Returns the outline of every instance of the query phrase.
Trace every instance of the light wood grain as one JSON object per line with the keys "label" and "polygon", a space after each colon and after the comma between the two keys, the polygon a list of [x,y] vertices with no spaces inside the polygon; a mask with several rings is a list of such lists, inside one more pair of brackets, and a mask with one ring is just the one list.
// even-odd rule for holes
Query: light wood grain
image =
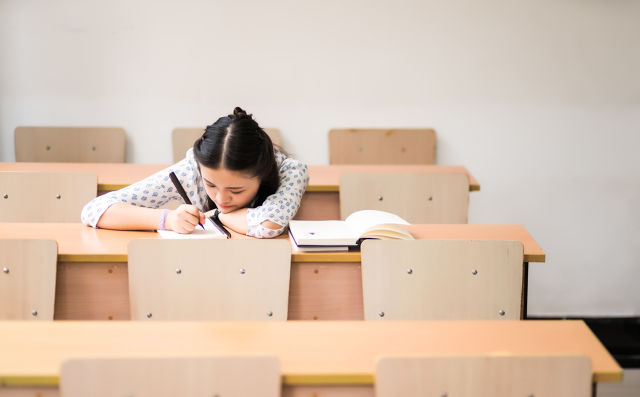
{"label": "light wood grain", "polygon": [[358,173],[356,174],[343,174],[340,178],[340,214],[342,220],[358,210],[379,210],[393,213],[413,224],[429,223],[434,224],[444,224],[467,223],[469,202],[468,179],[467,175],[447,173],[440,174],[406,173],[391,174],[387,173]]}
{"label": "light wood grain", "polygon": [[286,320],[289,295],[290,265],[291,261],[289,243],[284,240],[183,240],[139,239],[129,243],[129,290],[131,319],[136,320],[152,321],[173,320],[240,320],[267,321]]}
{"label": "light wood grain", "polygon": [[[33,238],[52,239],[58,242],[58,260],[69,262],[127,262],[127,246],[131,240],[139,238],[159,238],[157,233],[150,231],[118,231],[92,228],[78,223],[22,223],[0,222],[0,238]],[[466,224],[434,225],[406,225],[407,230],[417,239],[450,240],[462,239],[471,240],[514,240],[522,242],[524,247],[524,262],[545,262],[545,253],[535,240],[522,225],[494,225]],[[360,251],[340,253],[317,253],[303,252],[292,246],[292,262],[360,262]],[[242,237],[234,233],[234,238]],[[286,234],[279,238],[287,239]]]}
{"label": "light wood grain", "polygon": [[506,352],[510,354],[566,354],[587,355],[591,359],[594,381],[620,381],[622,369],[582,321],[447,321],[377,322],[355,321],[323,322],[314,321],[274,322],[134,322],[0,322],[0,383],[29,386],[57,384],[61,362],[68,358],[93,356],[108,357],[158,357],[167,356],[198,357],[209,355],[274,355],[280,360],[284,384],[335,384],[344,381],[373,384],[376,358],[385,355],[475,355],[493,352]]}
{"label": "light wood grain", "polygon": [[133,395],[137,397],[210,396],[256,396],[275,397],[280,396],[281,387],[279,363],[275,357],[261,356],[228,356],[224,357],[176,357],[144,358],[85,358],[68,360],[62,363],[60,382],[61,394],[65,397],[107,397],[117,395],[124,396]]}
{"label": "light wood grain", "polygon": [[381,357],[376,367],[376,397],[404,396],[408,397],[449,395],[461,397],[484,396],[507,397],[519,396],[576,397],[591,397],[592,372],[589,357],[585,356],[545,355],[537,356],[507,355],[483,355],[479,356],[429,356]]}
{"label": "light wood grain", "polygon": [[79,222],[83,206],[96,196],[97,176],[88,172],[0,171],[0,221],[5,222]]}
{"label": "light wood grain", "polygon": [[382,321],[405,320],[516,320],[521,318],[521,310],[523,270],[523,247],[520,241],[425,240],[398,241],[385,240],[368,240],[362,243],[362,278],[364,301],[364,316],[366,320]]}
{"label": "light wood grain", "polygon": [[436,132],[432,129],[375,129],[353,128],[351,129],[333,129],[329,131],[329,164],[435,164]]}
{"label": "light wood grain", "polygon": [[53,320],[54,314],[54,304],[56,281],[57,243],[52,240],[28,239],[7,239],[1,238],[0,243],[0,303],[0,320]]}
{"label": "light wood grain", "polygon": [[[165,170],[171,164],[101,163],[57,163],[53,162],[47,163],[25,162],[1,162],[0,171],[85,171],[95,173],[98,177],[98,191],[103,192],[116,190],[127,186],[158,172]],[[480,184],[464,166],[424,165],[308,165],[310,179],[307,192],[338,192],[340,175],[347,173],[464,173],[469,176],[469,191],[480,191]]]}
{"label": "light wood grain", "polygon": [[15,149],[16,161],[37,162],[125,162],[125,132],[123,128],[109,127],[26,127],[15,128]]}

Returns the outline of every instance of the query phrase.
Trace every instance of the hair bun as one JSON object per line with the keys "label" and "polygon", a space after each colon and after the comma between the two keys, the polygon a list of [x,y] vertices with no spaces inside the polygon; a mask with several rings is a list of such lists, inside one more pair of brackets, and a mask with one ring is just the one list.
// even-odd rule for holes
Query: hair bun
{"label": "hair bun", "polygon": [[239,107],[235,107],[234,112],[233,110],[233,115],[237,120],[248,119],[252,119],[252,115],[248,115],[243,109]]}

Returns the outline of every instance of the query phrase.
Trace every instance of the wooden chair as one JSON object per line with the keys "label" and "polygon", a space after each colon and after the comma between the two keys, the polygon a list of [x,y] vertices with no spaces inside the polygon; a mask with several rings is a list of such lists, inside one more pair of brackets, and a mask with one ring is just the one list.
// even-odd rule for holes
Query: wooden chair
{"label": "wooden chair", "polygon": [[519,396],[554,397],[591,397],[592,377],[591,363],[587,356],[489,356],[431,356],[381,357],[376,364],[375,391],[376,397],[395,397],[440,396],[461,397],[484,396],[507,397]]}
{"label": "wooden chair", "polygon": [[79,222],[82,208],[88,202],[97,196],[97,175],[86,172],[51,172],[29,171],[0,171],[0,222]]}
{"label": "wooden chair", "polygon": [[434,129],[330,129],[329,134],[329,146],[330,164],[435,164],[436,135]]}
{"label": "wooden chair", "polygon": [[361,245],[364,316],[366,320],[517,320],[522,317],[523,270],[523,244],[518,241],[423,240],[366,240]]}
{"label": "wooden chair", "polygon": [[253,240],[249,239],[217,240],[206,239],[198,240],[140,239],[131,241],[128,248],[128,260],[130,306],[131,318],[135,320],[287,320],[291,249],[288,240]]}
{"label": "wooden chair", "polygon": [[90,396],[97,397],[128,396],[143,397],[206,396],[210,397],[245,396],[257,396],[276,397],[281,395],[281,372],[277,358],[269,356],[230,356],[228,357],[182,357],[176,358],[164,357],[142,358],[82,358],[66,360],[62,363],[60,377],[60,389],[62,397],[81,397]]}
{"label": "wooden chair", "polygon": [[[204,128],[175,128],[172,132],[172,142],[173,162],[177,162],[183,159],[187,150],[192,147],[194,143],[204,132]],[[265,132],[269,135],[274,145],[281,146],[281,134],[279,129],[273,128],[264,128]]]}
{"label": "wooden chair", "polygon": [[108,163],[125,161],[125,132],[123,128],[107,127],[29,127],[25,126],[15,128],[15,149],[16,161],[23,162],[103,162]]}
{"label": "wooden chair", "polygon": [[57,243],[52,240],[24,239],[0,239],[0,267],[2,271],[0,275],[0,320],[53,320],[56,278],[57,250]]}
{"label": "wooden chair", "polygon": [[432,223],[460,224],[468,222],[469,188],[469,182],[467,174],[425,173],[362,173],[360,174],[343,174],[340,178],[340,188],[339,193],[341,218],[344,219],[353,212],[365,209],[381,210],[394,213],[413,224]]}

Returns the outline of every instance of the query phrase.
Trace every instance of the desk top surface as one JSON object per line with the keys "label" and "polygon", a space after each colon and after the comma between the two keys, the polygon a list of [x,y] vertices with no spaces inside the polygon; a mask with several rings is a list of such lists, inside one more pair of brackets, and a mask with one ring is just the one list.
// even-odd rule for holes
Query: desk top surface
{"label": "desk top surface", "polygon": [[[58,260],[65,262],[127,262],[127,247],[130,240],[138,238],[160,238],[156,232],[146,231],[119,231],[91,228],[78,223],[0,223],[0,238],[31,238],[56,240],[58,244]],[[476,240],[520,240],[524,246],[524,262],[545,262],[545,253],[522,225],[425,224],[408,226],[408,230],[418,239],[453,239]],[[302,252],[292,245],[292,262],[360,262],[360,252]],[[233,233],[233,238],[249,238],[249,237]],[[279,238],[288,238],[286,233]]]}
{"label": "desk top surface", "polygon": [[[141,180],[154,173],[162,170],[171,164],[164,164],[108,163],[49,163],[27,162],[1,162],[0,171],[75,171],[92,172],[98,175],[98,191],[116,190]],[[307,191],[338,192],[340,175],[346,173],[372,172],[391,173],[405,172],[448,173],[466,173],[469,177],[470,191],[480,191],[480,185],[464,166],[418,165],[309,165],[310,182]]]}
{"label": "desk top surface", "polygon": [[280,362],[285,384],[353,383],[372,384],[376,359],[381,355],[510,354],[576,354],[590,356],[595,381],[620,381],[623,371],[583,321],[435,321],[397,322],[371,321],[318,322],[306,321],[272,322],[159,322],[148,321],[92,322],[0,322],[0,384],[15,385],[57,385],[60,363],[66,358],[87,356],[110,357],[194,356],[252,354],[276,355]]}

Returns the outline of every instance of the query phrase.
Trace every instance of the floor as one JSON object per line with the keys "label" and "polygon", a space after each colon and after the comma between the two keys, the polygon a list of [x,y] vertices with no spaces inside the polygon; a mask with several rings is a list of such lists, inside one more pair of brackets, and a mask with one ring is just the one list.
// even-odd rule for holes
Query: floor
{"label": "floor", "polygon": [[640,397],[640,369],[624,369],[623,381],[620,383],[599,383],[597,389],[597,397]]}

